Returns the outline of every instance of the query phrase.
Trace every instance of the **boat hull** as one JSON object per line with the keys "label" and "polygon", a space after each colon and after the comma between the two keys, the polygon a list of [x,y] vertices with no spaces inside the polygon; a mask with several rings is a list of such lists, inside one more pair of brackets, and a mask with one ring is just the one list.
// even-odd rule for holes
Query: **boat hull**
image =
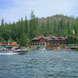
{"label": "boat hull", "polygon": [[12,52],[17,53],[25,53],[29,51],[25,50],[15,50]]}

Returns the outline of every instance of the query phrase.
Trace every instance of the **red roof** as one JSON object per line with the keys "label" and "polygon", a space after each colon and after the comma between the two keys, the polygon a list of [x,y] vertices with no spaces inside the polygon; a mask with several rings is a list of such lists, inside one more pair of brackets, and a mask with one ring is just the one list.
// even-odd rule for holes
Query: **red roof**
{"label": "red roof", "polygon": [[65,37],[58,37],[51,35],[47,37],[41,36],[36,36],[31,40],[39,40],[43,38],[43,39],[50,40],[59,40],[63,39],[61,40],[67,39],[66,35]]}
{"label": "red roof", "polygon": [[36,36],[35,38],[36,38],[40,39],[45,37],[41,36]]}

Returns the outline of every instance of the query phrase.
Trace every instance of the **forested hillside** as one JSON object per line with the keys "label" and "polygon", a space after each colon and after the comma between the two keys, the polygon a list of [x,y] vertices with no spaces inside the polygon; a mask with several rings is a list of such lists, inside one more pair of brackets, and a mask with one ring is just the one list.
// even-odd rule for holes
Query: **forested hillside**
{"label": "forested hillside", "polygon": [[[10,41],[16,41],[22,46],[27,46],[30,41],[32,37],[40,35],[47,36],[51,35],[60,36],[68,36],[69,42],[70,44],[70,38],[72,41],[72,43],[77,43],[78,41],[78,18],[70,17],[62,15],[57,15],[45,18],[39,18],[35,16],[33,12],[31,12],[31,18],[29,21],[26,16],[24,21],[22,17],[18,22],[13,22],[13,24],[10,24],[4,23],[4,19],[1,20],[0,33],[0,42],[8,41],[12,42]],[[75,41],[73,41],[73,29],[75,32]]]}

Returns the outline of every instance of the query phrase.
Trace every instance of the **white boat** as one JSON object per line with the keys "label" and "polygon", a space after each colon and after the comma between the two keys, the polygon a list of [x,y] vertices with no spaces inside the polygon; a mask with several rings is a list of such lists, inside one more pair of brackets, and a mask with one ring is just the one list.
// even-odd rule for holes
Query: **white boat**
{"label": "white boat", "polygon": [[15,53],[24,53],[29,52],[27,50],[23,49],[17,49],[12,51]]}

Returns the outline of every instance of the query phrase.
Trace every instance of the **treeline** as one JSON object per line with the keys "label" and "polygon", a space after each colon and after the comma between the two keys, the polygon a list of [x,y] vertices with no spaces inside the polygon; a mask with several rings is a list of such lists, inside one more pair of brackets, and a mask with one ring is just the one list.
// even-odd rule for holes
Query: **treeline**
{"label": "treeline", "polygon": [[[4,42],[8,41],[12,42],[10,41],[14,41],[18,42],[21,46],[28,46],[28,44],[34,36],[42,35],[45,36],[53,35],[58,36],[68,36],[68,42],[71,43],[77,43],[78,41],[78,31],[77,33],[78,27],[78,19],[73,17],[70,17],[62,15],[57,15],[45,18],[39,18],[35,16],[33,12],[31,12],[31,18],[29,21],[26,16],[24,21],[22,17],[18,22],[14,22],[11,24],[4,23],[4,19],[1,20],[0,33],[0,42]],[[75,31],[75,35],[73,38],[73,29]]]}

